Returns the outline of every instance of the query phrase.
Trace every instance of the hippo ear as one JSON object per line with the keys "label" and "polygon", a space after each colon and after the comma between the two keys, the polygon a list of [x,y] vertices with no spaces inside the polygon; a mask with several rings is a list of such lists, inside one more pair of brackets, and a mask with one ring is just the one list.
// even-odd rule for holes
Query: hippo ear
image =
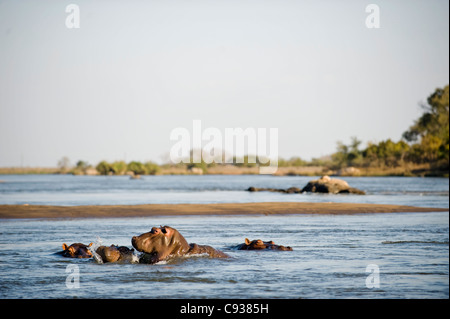
{"label": "hippo ear", "polygon": [[246,245],[250,245],[251,241],[247,238],[245,238],[245,243]]}
{"label": "hippo ear", "polygon": [[88,246],[87,244],[87,247],[91,247],[93,245],[92,241]]}
{"label": "hippo ear", "polygon": [[167,226],[165,226],[161,227],[161,229],[162,233],[166,236],[172,236],[174,232],[174,231],[171,227]]}
{"label": "hippo ear", "polygon": [[66,243],[63,243],[62,247],[64,251],[67,250],[68,247]]}

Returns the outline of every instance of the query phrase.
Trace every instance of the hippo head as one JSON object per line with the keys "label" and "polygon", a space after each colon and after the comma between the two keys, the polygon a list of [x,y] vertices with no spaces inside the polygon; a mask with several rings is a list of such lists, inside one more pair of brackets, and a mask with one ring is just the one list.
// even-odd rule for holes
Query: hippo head
{"label": "hippo head", "polygon": [[241,245],[240,249],[245,250],[258,250],[269,249],[285,251],[291,251],[293,250],[290,246],[286,247],[281,245],[277,245],[272,241],[267,241],[265,242],[259,239],[250,241],[248,238],[245,238],[245,244]]}
{"label": "hippo head", "polygon": [[245,243],[246,249],[253,250],[266,249],[270,246],[268,245],[274,245],[274,242],[272,241],[265,242],[259,239],[250,241],[248,238],[245,238]]}
{"label": "hippo head", "polygon": [[88,244],[90,245],[85,245],[81,243],[77,243],[71,244],[69,247],[65,242],[62,246],[63,250],[62,254],[64,257],[79,258],[89,258],[93,257],[92,253],[89,251],[88,247],[92,247],[93,243]]}
{"label": "hippo head", "polygon": [[106,246],[100,246],[96,249],[96,253],[101,257],[103,262],[116,262],[122,259],[126,256],[131,256],[134,250],[135,249],[130,249],[126,247],[122,246],[121,246],[112,245],[108,247]]}
{"label": "hippo head", "polygon": [[153,227],[150,232],[145,233],[138,236],[133,236],[131,241],[134,248],[140,252],[143,252],[150,255],[146,262],[155,263],[164,259],[171,255],[184,255],[189,251],[190,247],[184,237],[175,229],[168,226],[164,226],[159,228]]}

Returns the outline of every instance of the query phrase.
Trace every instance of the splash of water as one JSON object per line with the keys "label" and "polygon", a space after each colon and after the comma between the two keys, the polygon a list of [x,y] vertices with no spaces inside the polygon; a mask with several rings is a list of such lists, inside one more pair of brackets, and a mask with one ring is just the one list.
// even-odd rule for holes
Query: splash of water
{"label": "splash of water", "polygon": [[103,264],[103,261],[99,254],[96,253],[97,248],[103,245],[103,240],[98,236],[96,236],[96,241],[88,248],[89,250],[92,254],[95,261],[99,264]]}
{"label": "splash of water", "polygon": [[129,262],[134,263],[139,263],[140,255],[135,251],[134,250],[131,257],[131,261]]}

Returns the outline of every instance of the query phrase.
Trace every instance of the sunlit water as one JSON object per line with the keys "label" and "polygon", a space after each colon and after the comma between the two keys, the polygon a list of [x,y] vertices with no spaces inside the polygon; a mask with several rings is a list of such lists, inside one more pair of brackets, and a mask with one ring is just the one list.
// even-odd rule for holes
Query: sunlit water
{"label": "sunlit water", "polygon": [[[354,215],[218,216],[188,216],[94,219],[24,220],[0,219],[0,298],[449,298],[449,218],[447,212],[428,213],[366,214]],[[244,190],[250,186],[286,188],[292,186],[302,187],[311,178],[299,177],[236,176],[173,176],[149,177],[139,181],[132,181],[124,177],[0,176],[0,204],[41,204],[58,205],[229,202],[288,201],[368,202],[437,207],[448,207],[448,179],[400,178],[345,178],[351,186],[366,190],[369,195],[321,195],[262,193],[249,193]],[[222,250],[232,257],[228,259],[213,259],[203,256],[175,259],[154,265],[124,263],[120,264],[101,264],[92,259],[69,259],[56,254],[64,243],[80,242],[109,245],[116,244],[131,247],[131,236],[149,231],[151,226],[167,225],[177,228],[190,243],[206,244]],[[237,251],[230,248],[243,242],[246,237],[253,239],[273,240],[279,244],[293,247],[294,251]],[[366,285],[367,278],[375,273],[365,271],[369,264],[379,268],[379,288]],[[79,271],[79,288],[71,288],[71,268],[75,265]]]}

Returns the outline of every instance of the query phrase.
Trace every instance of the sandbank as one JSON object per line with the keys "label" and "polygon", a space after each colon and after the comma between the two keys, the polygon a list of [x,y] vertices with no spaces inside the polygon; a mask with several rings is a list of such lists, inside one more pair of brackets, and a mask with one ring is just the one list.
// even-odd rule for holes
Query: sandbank
{"label": "sandbank", "polygon": [[277,215],[300,214],[335,214],[339,215],[377,213],[434,212],[449,211],[449,208],[434,208],[397,205],[375,204],[347,203],[320,203],[298,202],[269,202],[265,203],[231,203],[209,204],[161,204],[127,205],[75,206],[18,205],[0,205],[0,218],[45,218],[43,219],[66,218],[140,217],[157,216],[177,216],[198,215],[202,216],[215,215]]}

